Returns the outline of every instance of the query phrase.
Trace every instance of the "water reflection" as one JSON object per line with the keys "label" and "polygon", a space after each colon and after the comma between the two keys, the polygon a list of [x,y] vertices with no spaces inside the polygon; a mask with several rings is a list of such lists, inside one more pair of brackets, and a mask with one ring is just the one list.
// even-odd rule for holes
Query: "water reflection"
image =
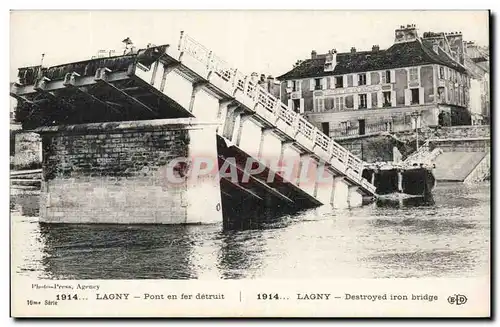
{"label": "water reflection", "polygon": [[136,225],[132,226],[108,225],[85,225],[45,224],[41,223],[40,228],[44,255],[43,264],[46,274],[50,277],[59,279],[68,278],[113,279],[144,278],[188,279],[197,277],[191,261],[195,234],[192,229],[198,226],[145,226]]}
{"label": "water reflection", "polygon": [[387,207],[394,208],[413,207],[432,206],[436,203],[432,194],[429,194],[425,196],[402,197],[385,198],[381,197],[382,198],[377,198],[375,202],[377,207]]}
{"label": "water reflection", "polygon": [[44,224],[29,216],[38,215],[38,195],[12,196],[12,219],[16,235],[12,245],[20,252],[16,270],[23,275],[57,279],[178,279],[307,278],[362,277],[367,278],[461,276],[486,274],[489,263],[489,185],[469,187],[455,184],[435,187],[433,198],[410,198],[399,201],[380,200],[372,205],[350,210],[325,210],[325,207],[279,216],[268,216],[264,219],[251,219],[249,224],[239,221],[236,228],[228,229],[221,224],[207,225],[102,225]]}
{"label": "water reflection", "polygon": [[262,260],[265,243],[262,237],[262,233],[255,231],[238,232],[232,231],[227,231],[222,233],[222,242],[218,257],[218,268],[221,272],[221,277],[225,279],[238,279],[255,277],[256,273],[262,264]]}

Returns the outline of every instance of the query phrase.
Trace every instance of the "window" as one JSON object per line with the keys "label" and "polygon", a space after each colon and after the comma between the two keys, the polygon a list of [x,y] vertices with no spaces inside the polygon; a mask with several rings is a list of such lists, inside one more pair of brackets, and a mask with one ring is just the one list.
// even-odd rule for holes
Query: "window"
{"label": "window", "polygon": [[348,131],[351,126],[351,125],[350,121],[344,121],[340,123],[341,128],[343,133],[347,134]]}
{"label": "window", "polygon": [[293,80],[293,85],[292,90],[293,92],[300,91],[301,87],[300,80],[295,80],[294,82]]}
{"label": "window", "polygon": [[384,92],[383,93],[383,107],[390,107],[392,106],[391,101],[391,91],[386,91]]}
{"label": "window", "polygon": [[439,78],[441,79],[445,79],[444,67],[440,66],[442,67],[439,67]]}
{"label": "window", "polygon": [[359,97],[359,104],[358,108],[362,109],[363,108],[367,108],[367,94],[360,94]]}
{"label": "window", "polygon": [[418,68],[410,68],[410,82],[413,82],[418,81]]}
{"label": "window", "polygon": [[445,93],[445,88],[443,87],[438,87],[438,103],[444,103],[446,102]]}
{"label": "window", "polygon": [[366,85],[366,74],[358,74],[358,85]]}
{"label": "window", "polygon": [[335,79],[335,88],[343,88],[344,83],[344,79],[343,76],[336,76]]}
{"label": "window", "polygon": [[404,118],[404,124],[406,125],[410,125],[410,127],[412,123],[412,119],[411,115],[405,115]]}
{"label": "window", "polygon": [[324,105],[324,98],[316,98],[315,100],[316,108],[316,112],[323,112],[325,108]]}
{"label": "window", "polygon": [[320,78],[316,78],[315,81],[315,90],[322,90],[322,79]]}
{"label": "window", "polygon": [[415,89],[411,89],[411,104],[419,104],[419,89],[417,88],[413,88]]}
{"label": "window", "polygon": [[383,74],[383,79],[384,83],[391,83],[391,72],[390,70],[386,70]]}
{"label": "window", "polygon": [[339,111],[345,110],[344,109],[344,98],[342,97],[338,97],[334,98],[334,108]]}

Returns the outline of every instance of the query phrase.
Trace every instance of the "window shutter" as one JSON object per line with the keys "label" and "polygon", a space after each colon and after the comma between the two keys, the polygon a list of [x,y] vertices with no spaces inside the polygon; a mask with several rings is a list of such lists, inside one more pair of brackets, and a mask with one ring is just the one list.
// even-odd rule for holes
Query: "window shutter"
{"label": "window shutter", "polygon": [[396,80],[395,74],[395,70],[390,70],[391,81],[389,82],[394,83],[395,83],[395,78]]}
{"label": "window shutter", "polygon": [[371,75],[368,71],[368,73],[366,73],[366,85],[371,85]]}
{"label": "window shutter", "polygon": [[297,87],[297,91],[300,92],[301,92],[301,90],[302,80],[297,80],[296,83]]}
{"label": "window shutter", "polygon": [[381,91],[377,92],[377,107],[379,108],[383,107],[384,100],[383,93],[384,92]]}
{"label": "window shutter", "polygon": [[382,84],[386,84],[387,83],[386,78],[386,72],[384,71],[382,72],[380,72]]}
{"label": "window shutter", "polygon": [[422,105],[424,104],[424,89],[425,88],[421,87],[419,89],[419,104]]}
{"label": "window shutter", "polygon": [[315,79],[313,78],[311,79],[310,80],[310,86],[309,90],[312,91],[314,90],[315,86]]}
{"label": "window shutter", "polygon": [[287,88],[293,88],[293,81],[291,80],[287,80]]}
{"label": "window shutter", "polygon": [[359,107],[359,95],[355,94],[353,97],[353,109],[357,110]]}
{"label": "window shutter", "polygon": [[405,106],[409,106],[411,103],[411,91],[410,89],[406,89],[404,90],[405,98]]}
{"label": "window shutter", "polygon": [[347,88],[348,87],[347,76],[348,75],[342,75],[343,85],[344,88]]}
{"label": "window shutter", "polygon": [[302,97],[300,100],[300,107],[299,111],[302,115],[304,112],[304,100]]}
{"label": "window shutter", "polygon": [[371,99],[372,101],[371,93],[367,93],[366,98],[366,108],[368,109],[372,108],[372,103]]}
{"label": "window shutter", "polygon": [[352,77],[353,75],[353,86],[358,86],[358,78],[359,78],[357,74],[353,74]]}
{"label": "window shutter", "polygon": [[293,100],[289,99],[288,102],[288,106],[289,108],[293,108]]}
{"label": "window shutter", "polygon": [[330,79],[330,89],[335,89],[335,77],[331,76]]}
{"label": "window shutter", "polygon": [[325,90],[327,89],[327,78],[322,78],[321,82],[322,84],[322,89]]}
{"label": "window shutter", "polygon": [[396,107],[396,93],[395,91],[391,91],[391,105],[392,107]]}

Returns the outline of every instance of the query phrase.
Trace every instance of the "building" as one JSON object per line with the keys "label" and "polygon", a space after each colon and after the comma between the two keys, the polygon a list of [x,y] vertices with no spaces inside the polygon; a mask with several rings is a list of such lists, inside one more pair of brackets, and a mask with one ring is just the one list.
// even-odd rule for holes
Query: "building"
{"label": "building", "polygon": [[475,120],[484,123],[489,122],[490,118],[490,76],[489,53],[489,47],[481,47],[472,42],[465,42],[465,65],[471,76],[470,98],[471,96],[470,108],[471,112],[476,118]]}
{"label": "building", "polygon": [[310,59],[298,61],[292,70],[278,77],[281,82],[281,100],[303,114],[326,134],[335,137],[362,135],[383,131],[399,131],[426,126],[470,124],[470,115],[467,110],[469,99],[470,78],[464,65],[464,47],[461,33],[424,33],[424,37],[418,37],[416,25],[408,25],[396,29],[394,45],[383,51],[375,44],[370,51],[358,51],[353,47],[349,53],[338,53],[334,48],[325,54],[318,54],[313,49]]}

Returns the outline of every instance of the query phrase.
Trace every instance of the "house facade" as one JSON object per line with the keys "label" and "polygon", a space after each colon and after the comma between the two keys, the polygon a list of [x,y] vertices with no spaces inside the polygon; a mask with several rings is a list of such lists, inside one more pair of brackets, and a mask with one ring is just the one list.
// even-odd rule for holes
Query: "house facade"
{"label": "house facade", "polygon": [[467,112],[469,101],[470,78],[463,64],[463,42],[459,33],[448,34],[442,33],[426,33],[423,38],[419,37],[415,25],[407,25],[396,30],[394,45],[383,51],[376,45],[369,51],[357,51],[353,47],[349,53],[339,53],[334,49],[325,54],[318,54],[313,50],[310,59],[298,62],[292,70],[278,77],[281,82],[281,100],[305,116],[326,134],[332,137],[342,137],[356,135],[363,135],[383,131],[401,131],[426,126],[470,124],[470,116]]}
{"label": "house facade", "polygon": [[489,52],[489,47],[481,47],[472,42],[465,42],[465,65],[471,76],[471,89],[470,87],[471,100],[470,111],[477,117],[476,121],[480,121],[483,123],[489,122],[490,118],[490,75]]}

